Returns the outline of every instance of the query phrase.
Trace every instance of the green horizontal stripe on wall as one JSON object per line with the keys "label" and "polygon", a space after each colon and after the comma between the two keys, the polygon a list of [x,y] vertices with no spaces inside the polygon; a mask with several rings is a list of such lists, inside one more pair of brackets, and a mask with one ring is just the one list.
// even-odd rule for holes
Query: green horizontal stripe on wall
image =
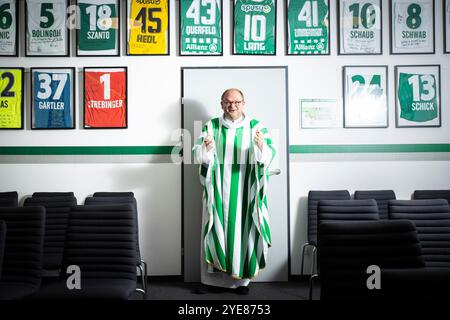
{"label": "green horizontal stripe on wall", "polygon": [[[5,146],[0,148],[0,155],[170,155],[174,146]],[[431,152],[450,152],[450,144],[363,144],[359,145],[292,145],[288,147],[291,154],[309,154],[332,153],[398,153]],[[178,153],[181,147],[175,147]]]}
{"label": "green horizontal stripe on wall", "polygon": [[331,153],[400,153],[433,152],[450,152],[450,144],[363,144],[359,145],[289,145],[289,152],[292,154],[308,154]]}
{"label": "green horizontal stripe on wall", "polygon": [[173,146],[8,146],[4,147],[0,147],[0,155],[170,155],[172,152]]}

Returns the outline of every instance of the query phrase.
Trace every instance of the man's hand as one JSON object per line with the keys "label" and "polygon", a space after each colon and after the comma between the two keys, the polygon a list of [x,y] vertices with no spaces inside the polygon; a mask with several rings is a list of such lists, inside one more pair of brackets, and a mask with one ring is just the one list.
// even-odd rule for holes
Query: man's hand
{"label": "man's hand", "polygon": [[205,138],[204,141],[205,147],[206,145],[207,151],[213,150],[212,149],[214,148],[214,142],[211,136],[211,135],[208,134]]}
{"label": "man's hand", "polygon": [[263,135],[260,131],[257,131],[255,137],[255,139],[254,140],[260,150],[262,151],[263,147],[264,140]]}

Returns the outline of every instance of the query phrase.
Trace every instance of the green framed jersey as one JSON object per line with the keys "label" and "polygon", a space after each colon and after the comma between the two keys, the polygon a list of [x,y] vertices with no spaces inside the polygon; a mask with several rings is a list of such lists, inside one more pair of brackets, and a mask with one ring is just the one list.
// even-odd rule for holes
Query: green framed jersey
{"label": "green framed jersey", "polygon": [[273,0],[234,0],[234,47],[233,54],[264,55],[275,55],[276,51],[276,2]]}
{"label": "green framed jersey", "polygon": [[180,55],[222,55],[222,0],[180,0]]}

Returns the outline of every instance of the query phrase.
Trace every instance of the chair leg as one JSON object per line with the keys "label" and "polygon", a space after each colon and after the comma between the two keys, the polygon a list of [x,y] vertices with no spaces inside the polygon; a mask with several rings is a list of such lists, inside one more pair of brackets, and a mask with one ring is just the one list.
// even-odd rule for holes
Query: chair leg
{"label": "chair leg", "polygon": [[148,274],[147,263],[143,260],[141,260],[141,264],[145,267],[144,268],[145,288],[146,294],[148,290]]}
{"label": "chair leg", "polygon": [[318,278],[318,274],[312,274],[310,278],[309,285],[309,300],[312,300],[313,298],[313,288],[314,280],[317,276]]}
{"label": "chair leg", "polygon": [[316,266],[317,252],[317,247],[315,246],[313,246],[313,248],[311,256],[311,275],[317,274]]}
{"label": "chair leg", "polygon": [[309,247],[309,244],[307,243],[302,246],[301,263],[301,271],[300,275],[303,275],[304,268],[304,264],[305,250],[308,245]]}
{"label": "chair leg", "polygon": [[145,282],[144,269],[141,263],[140,265],[139,263],[138,267],[140,271],[141,277],[141,282],[142,289],[144,293],[145,295],[146,293],[146,286]]}

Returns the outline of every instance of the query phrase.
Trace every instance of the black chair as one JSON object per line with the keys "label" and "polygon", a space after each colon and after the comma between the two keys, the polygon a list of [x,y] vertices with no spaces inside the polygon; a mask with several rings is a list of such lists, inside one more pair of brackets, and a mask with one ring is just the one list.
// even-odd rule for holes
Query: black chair
{"label": "black chair", "polygon": [[74,197],[74,192],[34,192],[32,195],[32,197]]}
{"label": "black chair", "polygon": [[330,191],[309,191],[308,196],[308,222],[307,226],[308,234],[308,242],[302,246],[301,260],[301,275],[303,275],[306,248],[312,248],[311,263],[310,268],[312,277],[316,272],[315,267],[315,263],[317,252],[317,210],[318,202],[323,199],[338,200],[350,200],[351,198],[350,194],[348,190],[334,190]]}
{"label": "black chair", "polygon": [[[450,283],[450,270],[426,269],[416,229],[413,223],[405,220],[399,221],[379,220],[381,221],[349,222],[324,222],[320,224],[318,242],[321,267],[321,299],[326,300],[394,299],[443,298],[448,297],[448,287]],[[375,266],[380,268],[380,289],[370,289],[367,283],[373,272],[368,272],[368,266]]]}
{"label": "black chair", "polygon": [[18,205],[18,194],[16,191],[12,191],[10,192],[0,192],[0,207],[17,207]]}
{"label": "black chair", "polygon": [[[378,206],[375,200],[371,199],[367,199],[365,200],[320,200],[318,204],[318,225],[324,222],[339,222],[372,221],[379,220]],[[320,267],[317,267],[318,271],[310,278],[310,300],[312,297],[313,279],[319,276],[319,271]],[[320,251],[320,246],[317,250]],[[318,257],[318,263],[320,260]]]}
{"label": "black chair", "polygon": [[[132,205],[134,211],[134,215],[136,222],[136,250],[137,258],[136,265],[140,272],[142,289],[137,288],[138,292],[142,290],[145,295],[147,292],[147,265],[145,261],[141,258],[139,242],[139,227],[138,222],[137,203],[136,199],[132,196],[126,195],[131,193],[101,193],[105,196],[88,197],[85,201],[85,205],[103,205],[124,204],[128,204]],[[107,196],[107,194],[114,194],[117,196]]]}
{"label": "black chair", "polygon": [[25,199],[24,206],[42,206],[46,208],[45,234],[44,237],[44,247],[43,268],[46,270],[57,270],[61,269],[64,246],[67,231],[68,219],[71,208],[77,205],[77,199],[72,196],[53,196],[47,197],[39,196]]}
{"label": "black chair", "polygon": [[34,297],[38,299],[127,299],[134,293],[136,286],[136,253],[135,220],[132,205],[80,205],[72,208],[70,215],[63,260],[63,269],[62,276],[67,276],[66,272],[69,266],[79,266],[81,274],[81,289],[69,289],[65,279],[47,285]]}
{"label": "black chair", "polygon": [[42,277],[42,267],[43,245],[45,222],[45,208],[37,206],[35,207],[0,208],[0,219],[5,221],[8,229],[6,235],[2,276],[0,283],[0,300],[10,300],[21,299],[31,295],[38,291],[41,285]]}
{"label": "black chair", "polygon": [[0,281],[1,279],[2,269],[3,263],[3,259],[5,246],[6,230],[6,223],[2,220],[0,220]]}
{"label": "black chair", "polygon": [[377,202],[379,214],[380,219],[388,219],[388,202],[391,200],[395,200],[396,198],[395,192],[392,190],[357,190],[354,194],[354,199],[357,200],[373,199]]}
{"label": "black chair", "polygon": [[398,200],[389,202],[390,219],[396,219],[409,220],[413,222],[417,229],[419,239],[422,246],[422,250],[426,267],[450,268],[450,208],[446,200],[442,199],[431,199],[429,200]]}
{"label": "black chair", "polygon": [[414,200],[435,199],[446,199],[449,204],[450,202],[450,190],[415,190],[413,194],[413,198]]}
{"label": "black chair", "polygon": [[93,197],[134,197],[134,192],[95,192],[93,195]]}

